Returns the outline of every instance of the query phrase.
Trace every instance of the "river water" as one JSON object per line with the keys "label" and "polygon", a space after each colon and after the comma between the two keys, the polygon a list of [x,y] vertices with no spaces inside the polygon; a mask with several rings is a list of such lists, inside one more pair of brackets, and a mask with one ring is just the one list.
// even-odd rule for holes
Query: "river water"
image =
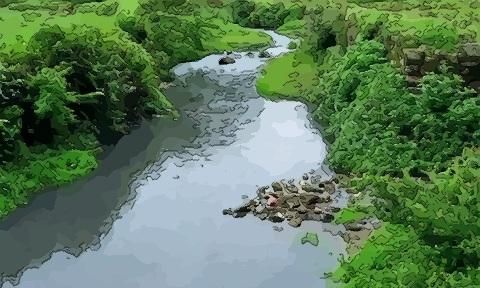
{"label": "river water", "polygon": [[[67,187],[41,194],[28,206],[18,210],[0,224],[0,270],[3,287],[24,287],[39,288],[132,287],[252,288],[289,287],[316,288],[329,286],[322,273],[334,271],[345,246],[341,238],[323,230],[329,225],[306,221],[297,230],[283,223],[281,232],[273,231],[272,223],[249,216],[238,220],[221,214],[222,209],[239,205],[243,194],[253,197],[257,188],[282,178],[288,179],[301,176],[304,172],[315,169],[327,176],[322,164],[326,155],[326,146],[321,136],[310,120],[306,106],[298,102],[271,102],[259,97],[255,90],[255,79],[265,60],[243,53],[234,65],[218,66],[219,55],[213,55],[196,62],[182,64],[173,69],[178,79],[166,92],[182,114],[177,121],[160,119],[143,124],[107,151],[98,169],[90,176]],[[277,46],[268,50],[275,56],[287,52],[288,38],[269,31]],[[317,232],[320,241],[318,247],[300,244],[300,238],[307,232]]]}

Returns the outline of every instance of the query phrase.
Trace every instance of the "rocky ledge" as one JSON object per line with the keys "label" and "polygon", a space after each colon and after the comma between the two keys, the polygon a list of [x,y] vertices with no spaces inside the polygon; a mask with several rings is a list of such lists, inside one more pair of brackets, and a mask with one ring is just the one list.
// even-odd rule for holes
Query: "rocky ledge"
{"label": "rocky ledge", "polygon": [[337,190],[337,182],[335,179],[323,181],[305,174],[300,181],[291,180],[286,183],[284,180],[272,183],[271,186],[260,187],[257,191],[257,196],[253,199],[246,200],[243,204],[236,208],[223,209],[223,215],[230,215],[236,218],[243,217],[250,213],[262,220],[268,220],[275,223],[286,221],[293,227],[299,227],[304,220],[327,222],[332,222],[334,219],[334,213],[338,212],[340,208],[332,206],[334,195]]}

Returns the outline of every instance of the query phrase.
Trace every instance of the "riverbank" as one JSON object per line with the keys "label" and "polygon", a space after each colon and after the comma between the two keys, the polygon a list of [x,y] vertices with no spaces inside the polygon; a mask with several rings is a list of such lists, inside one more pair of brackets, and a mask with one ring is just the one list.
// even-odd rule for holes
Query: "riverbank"
{"label": "riverbank", "polygon": [[[465,225],[478,217],[468,199],[477,196],[478,176],[480,103],[469,72],[458,75],[458,68],[466,64],[454,64],[449,70],[439,67],[438,55],[449,55],[459,63],[463,63],[467,54],[478,63],[480,56],[475,52],[467,52],[465,46],[477,48],[478,23],[474,21],[457,29],[449,23],[432,23],[431,15],[443,15],[447,12],[440,3],[448,5],[462,16],[470,11],[465,2],[440,1],[438,5],[426,8],[424,1],[410,1],[403,7],[394,7],[395,3],[352,4],[333,21],[325,20],[321,7],[316,19],[309,19],[307,31],[317,31],[303,36],[299,50],[282,60],[274,60],[264,68],[264,77],[257,82],[257,89],[268,98],[289,99],[293,97],[312,104],[315,118],[325,129],[324,134],[330,142],[328,163],[336,172],[349,175],[344,185],[353,188],[355,201],[337,215],[353,231],[363,232],[362,221],[377,217],[383,222],[382,227],[374,232],[348,236],[351,243],[350,256],[332,276],[346,287],[407,287],[426,284],[441,287],[468,287],[478,285],[478,257],[468,249],[475,246],[476,232],[469,234]],[[297,70],[301,66],[295,59],[305,52],[316,60],[302,71],[309,71],[318,81],[302,81]],[[281,83],[265,85],[274,80],[280,66],[284,72]],[[341,33],[337,20],[347,26],[346,35]],[[419,64],[413,64],[416,55],[421,58]],[[424,62],[428,62],[433,65],[425,71]],[[414,19],[414,28],[407,19]],[[423,26],[427,22],[434,26]]]}
{"label": "riverbank", "polygon": [[[149,1],[109,1],[98,3],[73,4],[67,1],[55,3],[37,3],[25,1],[0,7],[1,20],[10,31],[0,31],[2,35],[0,48],[2,63],[0,74],[3,87],[3,98],[0,110],[1,156],[0,181],[4,192],[0,194],[0,219],[4,217],[20,206],[26,205],[32,196],[43,190],[70,183],[87,175],[97,167],[103,148],[115,143],[143,118],[152,116],[175,117],[175,109],[157,87],[161,82],[170,80],[168,70],[178,63],[200,58],[208,54],[226,50],[268,47],[273,42],[268,35],[224,21],[220,16],[216,18],[207,7],[195,10],[203,13],[203,27],[198,27],[197,42],[193,44],[187,41],[176,47],[178,39],[161,38],[162,44],[152,48],[157,42],[163,28],[180,23],[176,37],[186,33],[185,26],[196,25],[191,17],[164,12],[161,20],[163,26],[154,33],[143,29],[151,29],[156,22],[142,20],[142,9]],[[86,58],[74,59],[76,46],[92,52]],[[142,32],[151,43],[134,43]],[[109,57],[123,57],[123,62],[106,62]],[[72,29],[74,24],[87,24],[81,29]],[[98,36],[89,40],[85,38],[87,34]],[[16,98],[19,94],[30,95],[22,99]],[[56,40],[59,48],[51,48]],[[31,67],[32,58],[37,63]],[[121,75],[112,76],[119,70]],[[175,53],[169,52],[174,47]]]}

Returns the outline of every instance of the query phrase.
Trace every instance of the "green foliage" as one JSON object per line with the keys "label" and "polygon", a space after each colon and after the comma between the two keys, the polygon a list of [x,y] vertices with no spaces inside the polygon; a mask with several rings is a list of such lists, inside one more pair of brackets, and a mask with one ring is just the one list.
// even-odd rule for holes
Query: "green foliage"
{"label": "green foliage", "polygon": [[76,97],[75,93],[67,92],[67,83],[64,76],[69,72],[67,70],[59,71],[56,69],[48,68],[44,68],[29,80],[28,85],[32,87],[32,89],[38,89],[38,95],[34,102],[35,113],[39,119],[49,119],[51,122],[51,126],[54,131],[62,135],[66,135],[69,133],[68,126],[76,122],[76,118],[72,109],[68,107],[69,104],[76,101]]}
{"label": "green foliage", "polygon": [[234,1],[231,5],[232,13],[234,22],[242,26],[258,28],[276,29],[281,26],[287,21],[303,19],[306,7],[298,5],[291,5],[290,7],[286,7],[284,3],[280,2],[272,4],[255,3],[255,1],[245,0],[241,0],[239,1]]}
{"label": "green foliage", "polygon": [[422,170],[435,169],[444,169],[446,161],[461,154],[464,147],[479,144],[478,112],[480,108],[477,94],[466,88],[460,78],[449,73],[428,75],[422,81],[422,91],[420,96],[412,94],[406,90],[403,78],[385,59],[385,51],[382,45],[373,41],[367,41],[350,48],[343,58],[322,78],[320,104],[315,114],[319,120],[328,125],[327,134],[334,139],[329,156],[330,163],[339,171],[361,173],[400,175],[402,169],[410,169],[415,174]]}
{"label": "green foliage", "polygon": [[465,150],[463,157],[456,159],[445,172],[437,173],[428,173],[428,180],[417,180],[406,174],[401,179],[381,178],[376,178],[373,182],[378,197],[383,200],[380,207],[384,213],[383,218],[394,223],[400,223],[412,227],[423,241],[439,251],[448,271],[461,270],[471,267],[478,267],[480,260],[480,254],[478,250],[480,235],[480,150]]}

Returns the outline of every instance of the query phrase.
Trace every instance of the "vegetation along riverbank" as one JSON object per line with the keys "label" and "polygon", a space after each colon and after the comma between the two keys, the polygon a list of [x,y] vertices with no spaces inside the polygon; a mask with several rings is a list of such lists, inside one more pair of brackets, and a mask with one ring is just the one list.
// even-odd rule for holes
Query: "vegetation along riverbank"
{"label": "vegetation along riverbank", "polygon": [[46,187],[70,182],[95,168],[100,147],[112,144],[142,118],[154,116],[175,116],[175,109],[158,88],[160,83],[172,80],[168,70],[178,63],[198,58],[216,51],[264,47],[271,43],[269,37],[250,28],[273,29],[297,39],[293,52],[269,61],[257,82],[258,91],[270,99],[296,99],[309,103],[329,142],[328,165],[337,172],[349,176],[339,184],[350,188],[355,200],[335,218],[339,223],[357,224],[364,219],[377,217],[383,224],[355,249],[332,276],[347,287],[476,287],[480,285],[480,208],[480,96],[480,20],[475,13],[480,7],[478,0],[415,0],[393,1],[348,0],[290,1],[260,0],[212,0],[68,1],[0,0],[0,53],[0,161],[0,216],[4,216],[29,200],[32,194]]}
{"label": "vegetation along riverbank", "polygon": [[332,276],[347,287],[475,287],[480,285],[478,242],[480,230],[477,200],[480,194],[480,98],[478,94],[480,75],[480,21],[473,13],[480,1],[426,1],[420,0],[398,1],[327,1],[304,2],[305,16],[302,20],[288,22],[276,27],[279,32],[299,37],[301,44],[295,51],[279,59],[273,59],[265,68],[257,84],[258,91],[270,98],[300,99],[311,104],[315,118],[324,128],[324,134],[330,142],[328,163],[336,172],[349,175],[343,183],[354,195],[349,207],[336,214],[336,223],[349,224],[349,230],[365,223],[364,219],[378,218],[383,222],[382,227],[370,234],[367,241],[356,242],[348,258]]}
{"label": "vegetation along riverbank", "polygon": [[0,2],[0,135],[0,186],[0,219],[20,205],[26,204],[33,193],[49,187],[67,183],[87,174],[97,166],[96,158],[102,146],[113,144],[142,118],[156,116],[175,117],[175,109],[158,88],[162,82],[171,80],[169,70],[178,63],[200,58],[210,53],[231,50],[251,49],[269,46],[272,42],[268,35],[235,24],[230,20],[227,11],[220,10],[210,1],[156,1],[152,0],[132,1],[41,1],[8,0]]}

